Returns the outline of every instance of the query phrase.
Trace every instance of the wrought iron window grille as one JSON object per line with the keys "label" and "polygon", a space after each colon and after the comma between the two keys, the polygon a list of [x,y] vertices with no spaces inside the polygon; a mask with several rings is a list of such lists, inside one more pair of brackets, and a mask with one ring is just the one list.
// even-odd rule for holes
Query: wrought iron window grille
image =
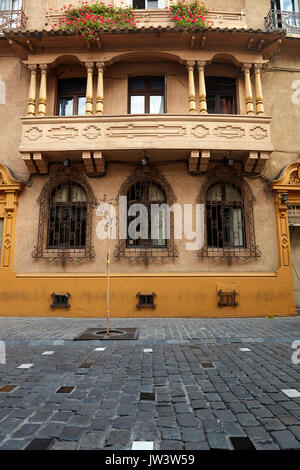
{"label": "wrought iron window grille", "polygon": [[154,303],[154,298],[157,294],[156,295],[153,291],[152,294],[142,294],[139,292],[136,296],[138,299],[138,304],[135,306],[139,309],[144,308],[150,308],[155,309],[156,307],[156,305]]}
{"label": "wrought iron window grille", "polygon": [[[129,204],[138,202],[147,205],[149,210],[151,203],[159,204],[163,202],[170,207],[176,199],[172,188],[160,170],[154,165],[147,166],[136,166],[122,185],[119,192],[119,196],[127,196]],[[147,265],[151,262],[163,263],[175,259],[180,255],[174,241],[174,216],[171,211],[169,220],[170,226],[170,237],[163,240],[152,240],[150,235],[151,231],[151,227],[149,225],[149,235],[148,239],[142,240],[120,239],[114,251],[115,258],[119,260],[124,259],[132,263],[143,263]],[[164,195],[164,200],[151,201],[142,195],[149,190],[152,184],[154,189],[154,187],[160,188]],[[149,212],[147,217],[150,219]]]}
{"label": "wrought iron window grille", "polygon": [[275,9],[271,9],[266,18],[265,19],[265,23],[266,29],[270,30],[279,29],[286,29],[289,33],[294,34],[300,34],[300,12],[292,11],[287,11]]}
{"label": "wrought iron window grille", "polygon": [[60,262],[63,266],[68,262],[80,262],[90,260],[95,257],[95,252],[91,242],[92,234],[92,208],[96,205],[96,201],[92,191],[87,181],[77,168],[64,167],[58,169],[56,173],[52,176],[44,186],[37,201],[40,206],[37,243],[32,254],[35,260],[42,259],[48,262]]}
{"label": "wrought iron window grille", "polygon": [[235,290],[231,291],[224,291],[220,290],[218,291],[219,299],[218,306],[221,307],[231,306],[235,307],[239,305],[238,304],[236,300],[237,298],[237,293]]}
{"label": "wrought iron window grille", "polygon": [[58,308],[64,308],[68,309],[70,308],[69,299],[72,296],[68,293],[64,294],[63,295],[59,294],[60,295],[53,293],[51,294],[52,300],[52,304],[50,305],[51,309]]}
{"label": "wrought iron window grille", "polygon": [[198,197],[198,202],[205,205],[204,245],[197,253],[200,258],[229,264],[230,265],[234,262],[246,262],[252,259],[258,259],[262,254],[256,245],[253,209],[254,198],[251,190],[248,184],[243,177],[242,171],[234,167],[230,167],[221,165],[211,169]]}

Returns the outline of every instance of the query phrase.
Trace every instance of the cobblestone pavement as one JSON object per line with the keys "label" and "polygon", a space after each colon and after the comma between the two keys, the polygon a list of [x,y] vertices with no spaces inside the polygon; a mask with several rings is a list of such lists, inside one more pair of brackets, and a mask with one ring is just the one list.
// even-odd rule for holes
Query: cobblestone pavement
{"label": "cobblestone pavement", "polygon": [[[6,342],[6,364],[0,363],[0,449],[24,449],[36,438],[52,438],[51,449],[87,449],[130,450],[134,441],[153,441],[155,450],[232,449],[231,437],[249,437],[256,449],[300,449],[300,397],[289,397],[283,390],[300,390],[300,366],[292,363],[292,342],[296,339],[300,340],[300,317],[267,319],[135,319],[112,320],[112,327],[139,327],[139,339],[130,341],[93,341],[73,342],[73,338],[88,328],[104,326],[105,321],[94,319],[37,318],[0,318],[0,339]],[[70,393],[57,393],[58,389],[65,386],[74,387]],[[16,386],[12,391],[1,391],[6,385]],[[32,365],[27,369],[19,369],[22,364]]]}

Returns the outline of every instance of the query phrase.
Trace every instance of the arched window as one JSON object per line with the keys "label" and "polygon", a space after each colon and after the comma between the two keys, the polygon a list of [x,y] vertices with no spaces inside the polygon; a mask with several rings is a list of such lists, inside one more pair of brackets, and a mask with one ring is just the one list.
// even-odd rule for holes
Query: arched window
{"label": "arched window", "polygon": [[231,263],[235,261],[246,261],[251,258],[259,258],[261,254],[255,242],[255,235],[253,211],[253,204],[254,198],[251,189],[243,177],[242,173],[228,167],[221,166],[216,168],[210,172],[197,200],[205,206],[205,218],[204,243],[203,248],[198,251],[198,255],[202,258],[214,259],[219,261]]}
{"label": "arched window", "polygon": [[244,210],[242,196],[239,188],[229,183],[215,183],[208,189],[206,197],[206,215],[207,237],[207,244],[209,248],[227,248],[232,249],[245,247]]}
{"label": "arched window", "polygon": [[127,247],[143,247],[150,248],[154,247],[161,248],[167,246],[166,233],[166,225],[167,227],[166,213],[163,209],[159,209],[157,212],[151,211],[151,206],[165,204],[166,202],[166,198],[163,189],[157,183],[150,181],[138,181],[132,185],[127,194],[128,215],[130,212],[130,208],[136,205],[142,205],[147,213],[146,220],[143,220],[143,213],[140,220],[142,224],[145,223],[143,228],[140,223],[136,227],[138,233],[134,233],[134,230],[130,230],[130,223],[134,220],[134,216],[128,216],[128,232]]}
{"label": "arched window", "polygon": [[124,259],[130,262],[142,262],[146,265],[151,262],[165,262],[180,256],[174,242],[174,216],[173,212],[168,210],[173,204],[175,200],[175,196],[171,187],[161,171],[154,165],[149,165],[144,167],[138,165],[132,171],[122,185],[119,192],[119,196],[127,198],[127,205],[125,213],[121,210],[119,220],[119,226],[122,226],[122,235],[119,240],[113,255],[119,260]]}
{"label": "arched window", "polygon": [[91,244],[92,222],[92,207],[95,201],[92,191],[86,180],[79,172],[75,171],[67,173],[63,170],[60,170],[49,179],[43,188],[38,200],[40,207],[38,234],[37,244],[32,254],[33,258],[49,261],[60,262],[64,264],[68,261],[75,262],[95,258],[95,252]]}
{"label": "arched window", "polygon": [[86,227],[87,205],[87,195],[85,191],[79,184],[70,181],[61,184],[52,191],[49,202],[48,226],[47,241],[47,248],[80,249],[85,248],[86,240]]}

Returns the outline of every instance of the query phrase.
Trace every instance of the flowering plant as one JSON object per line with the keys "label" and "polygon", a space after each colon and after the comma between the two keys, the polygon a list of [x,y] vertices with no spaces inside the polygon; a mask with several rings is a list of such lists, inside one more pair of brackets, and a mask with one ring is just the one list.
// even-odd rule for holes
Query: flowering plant
{"label": "flowering plant", "polygon": [[64,12],[64,17],[60,18],[57,24],[53,24],[52,28],[55,29],[67,31],[78,31],[81,35],[87,39],[92,39],[96,36],[98,31],[110,29],[133,29],[136,25],[134,11],[131,7],[114,7],[110,4],[106,4],[97,0],[95,0],[93,4],[87,1],[82,1],[80,7],[75,7],[71,4],[67,6],[63,6],[60,10]]}
{"label": "flowering plant", "polygon": [[185,32],[187,32],[193,28],[206,27],[214,24],[207,19],[207,9],[204,3],[197,0],[187,3],[187,0],[175,0],[177,1],[172,3],[168,11],[170,19],[180,28]]}

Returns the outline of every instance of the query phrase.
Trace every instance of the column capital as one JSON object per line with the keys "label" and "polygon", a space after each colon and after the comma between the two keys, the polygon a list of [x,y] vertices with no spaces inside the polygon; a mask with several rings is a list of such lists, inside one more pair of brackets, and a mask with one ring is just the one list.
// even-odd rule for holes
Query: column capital
{"label": "column capital", "polygon": [[195,63],[195,61],[186,61],[186,65],[187,69],[192,69],[190,68],[194,69]]}
{"label": "column capital", "polygon": [[93,71],[94,67],[94,62],[85,62],[85,66],[88,72],[89,71]]}
{"label": "column capital", "polygon": [[47,72],[48,70],[48,65],[46,64],[40,64],[39,67],[42,72]]}
{"label": "column capital", "polygon": [[34,64],[30,64],[28,65],[27,66],[30,71],[37,71],[38,65]]}
{"label": "column capital", "polygon": [[262,69],[263,68],[263,64],[254,64],[254,69],[255,73],[259,73]]}
{"label": "column capital", "polygon": [[98,70],[99,71],[104,70],[106,66],[106,63],[104,62],[98,62],[97,61],[96,66]]}
{"label": "column capital", "polygon": [[244,63],[242,67],[242,71],[246,72],[245,71],[251,72],[250,71],[251,69],[253,64],[251,63]]}
{"label": "column capital", "polygon": [[206,61],[197,61],[197,64],[198,70],[200,69],[204,69],[206,65]]}

